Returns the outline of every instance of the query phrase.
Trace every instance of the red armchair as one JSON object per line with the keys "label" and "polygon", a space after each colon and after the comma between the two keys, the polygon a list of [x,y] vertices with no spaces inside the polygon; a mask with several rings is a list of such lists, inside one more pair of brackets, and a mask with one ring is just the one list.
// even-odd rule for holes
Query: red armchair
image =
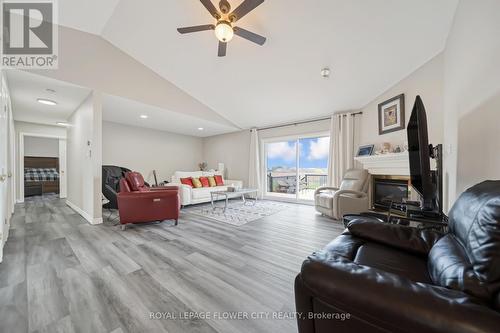
{"label": "red armchair", "polygon": [[141,174],[136,172],[127,172],[124,177],[120,181],[120,191],[117,195],[120,222],[124,230],[126,224],[130,224],[169,220],[175,220],[175,225],[178,224],[180,205],[179,195],[177,186],[158,187],[147,187]]}

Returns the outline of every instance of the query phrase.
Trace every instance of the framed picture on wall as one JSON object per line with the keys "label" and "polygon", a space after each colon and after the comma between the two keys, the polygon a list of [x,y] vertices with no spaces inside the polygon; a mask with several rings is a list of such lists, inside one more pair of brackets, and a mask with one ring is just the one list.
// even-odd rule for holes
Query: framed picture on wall
{"label": "framed picture on wall", "polygon": [[404,94],[401,94],[378,105],[379,129],[379,135],[385,134],[387,133],[405,129],[405,101]]}

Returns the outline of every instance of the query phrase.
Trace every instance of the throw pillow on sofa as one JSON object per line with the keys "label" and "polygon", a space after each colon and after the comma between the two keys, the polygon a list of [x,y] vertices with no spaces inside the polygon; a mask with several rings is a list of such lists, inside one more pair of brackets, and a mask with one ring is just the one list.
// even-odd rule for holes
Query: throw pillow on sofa
{"label": "throw pillow on sofa", "polygon": [[199,178],[192,178],[193,187],[195,188],[199,188],[203,187],[203,186]]}
{"label": "throw pillow on sofa", "polygon": [[209,178],[208,176],[209,186],[212,187],[216,187],[217,185],[215,179],[215,177],[211,176]]}
{"label": "throw pillow on sofa", "polygon": [[216,185],[219,186],[223,186],[224,184],[223,179],[221,175],[216,175],[214,176],[216,183]]}
{"label": "throw pillow on sofa", "polygon": [[210,187],[208,178],[206,177],[201,177],[199,178],[201,183],[203,187]]}
{"label": "throw pillow on sofa", "polygon": [[194,187],[193,183],[192,178],[182,178],[180,179],[181,183],[181,184],[188,185],[192,187]]}

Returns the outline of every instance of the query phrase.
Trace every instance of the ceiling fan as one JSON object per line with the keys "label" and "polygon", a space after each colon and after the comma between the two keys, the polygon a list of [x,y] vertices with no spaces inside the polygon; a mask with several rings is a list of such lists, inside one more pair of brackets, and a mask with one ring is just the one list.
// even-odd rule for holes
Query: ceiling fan
{"label": "ceiling fan", "polygon": [[214,30],[216,36],[219,41],[218,50],[218,56],[222,57],[226,55],[227,43],[233,38],[234,34],[262,46],[265,42],[266,38],[242,28],[234,26],[234,23],[246,15],[258,6],[264,2],[264,0],[244,0],[235,10],[231,12],[231,6],[227,0],[221,0],[219,3],[219,12],[210,0],[200,0],[201,2],[210,13],[217,21],[215,24],[211,24],[187,27],[177,29],[179,33],[184,34],[210,30]]}

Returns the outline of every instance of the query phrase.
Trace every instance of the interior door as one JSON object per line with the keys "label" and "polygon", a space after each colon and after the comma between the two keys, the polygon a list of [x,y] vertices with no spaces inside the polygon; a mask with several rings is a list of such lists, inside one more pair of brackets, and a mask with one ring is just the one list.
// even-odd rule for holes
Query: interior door
{"label": "interior door", "polygon": [[59,142],[59,163],[60,185],[60,198],[66,198],[67,196],[67,179],[66,174],[67,174],[66,170],[67,156],[67,144],[66,140],[60,139]]}

